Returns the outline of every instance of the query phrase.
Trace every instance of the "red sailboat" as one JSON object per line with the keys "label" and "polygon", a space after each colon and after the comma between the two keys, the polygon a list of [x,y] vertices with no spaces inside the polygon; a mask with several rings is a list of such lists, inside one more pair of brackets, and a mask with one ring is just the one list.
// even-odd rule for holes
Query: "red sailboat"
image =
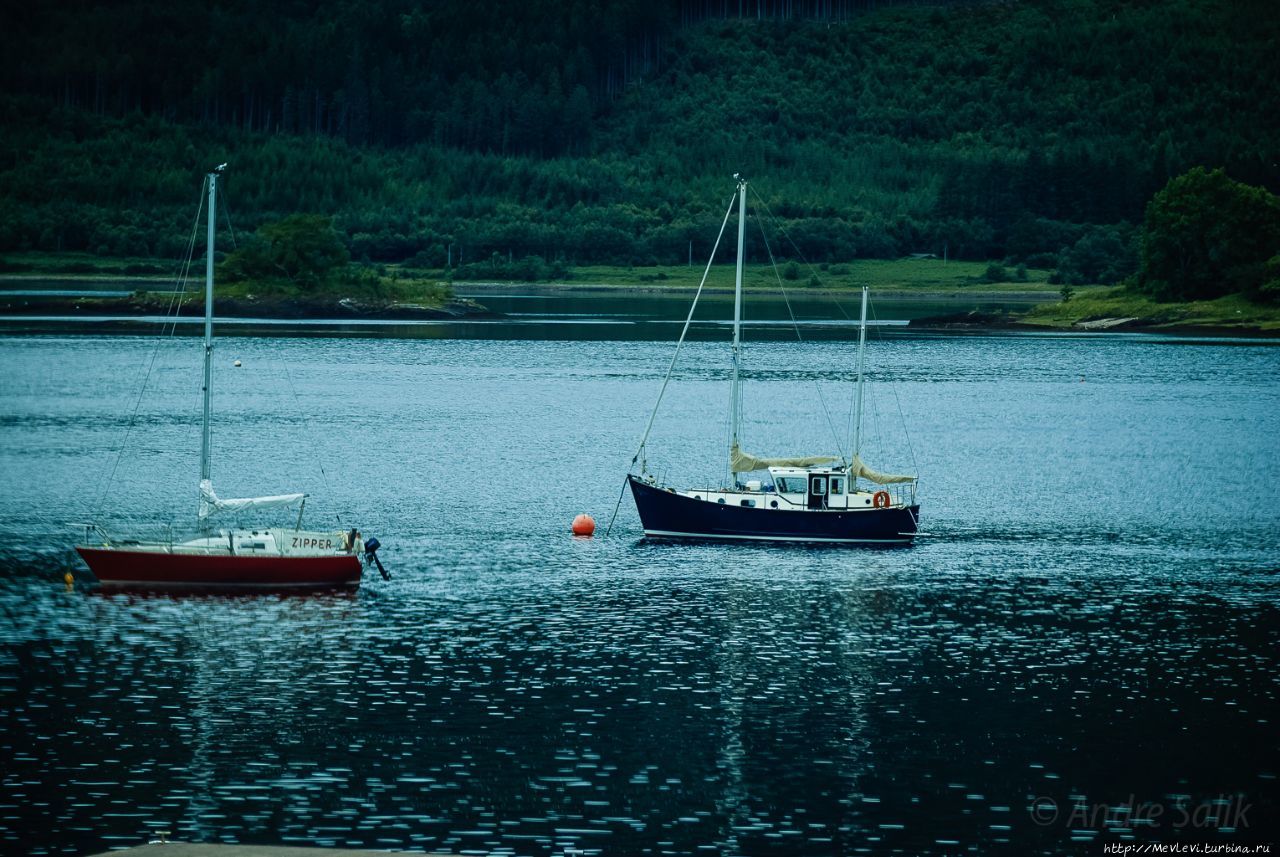
{"label": "red sailboat", "polygon": [[[199,533],[184,540],[151,540],[115,539],[96,526],[89,529],[101,543],[77,545],[76,550],[102,585],[116,587],[173,588],[286,589],[358,586],[365,561],[374,563],[387,576],[376,554],[380,542],[374,538],[364,539],[358,531],[312,531],[300,529],[306,494],[299,493],[247,498],[219,499],[211,481],[210,406],[213,342],[213,258],[217,183],[225,163],[207,175],[208,211],[204,335],[204,367],[201,475],[199,486]],[[258,509],[298,508],[296,528],[273,527],[220,529],[215,526],[218,516]]]}

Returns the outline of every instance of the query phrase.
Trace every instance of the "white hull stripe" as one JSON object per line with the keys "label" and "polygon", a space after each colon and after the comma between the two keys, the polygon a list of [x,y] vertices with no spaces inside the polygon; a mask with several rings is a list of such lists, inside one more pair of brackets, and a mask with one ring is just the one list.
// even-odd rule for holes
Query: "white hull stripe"
{"label": "white hull stripe", "polygon": [[898,539],[860,539],[799,536],[712,534],[645,529],[644,534],[648,536],[709,539],[714,540],[742,540],[829,543],[903,544],[910,543],[914,536]]}

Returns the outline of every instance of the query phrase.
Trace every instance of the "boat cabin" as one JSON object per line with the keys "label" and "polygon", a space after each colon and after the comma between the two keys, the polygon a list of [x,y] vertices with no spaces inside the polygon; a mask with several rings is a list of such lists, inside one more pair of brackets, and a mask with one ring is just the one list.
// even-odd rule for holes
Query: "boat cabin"
{"label": "boat cabin", "polygon": [[812,511],[870,509],[885,506],[902,506],[913,502],[911,487],[868,485],[855,485],[846,470],[838,466],[817,466],[813,467],[769,467],[762,478],[742,478],[749,474],[742,473],[735,487],[730,489],[696,489],[672,492],[701,501],[753,508]]}
{"label": "boat cabin", "polygon": [[[796,505],[803,503],[807,508],[816,509],[846,506],[846,489],[849,481],[848,475],[843,469],[831,468],[788,468],[774,467],[767,470],[772,482],[772,490],[788,498]],[[760,486],[761,490],[770,491],[766,484]]]}

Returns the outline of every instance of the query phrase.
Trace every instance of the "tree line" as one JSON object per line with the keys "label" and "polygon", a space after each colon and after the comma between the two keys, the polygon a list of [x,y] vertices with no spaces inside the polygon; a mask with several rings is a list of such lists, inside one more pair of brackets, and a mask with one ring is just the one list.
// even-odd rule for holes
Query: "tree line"
{"label": "tree line", "polygon": [[[408,0],[326,0],[285,5],[268,17],[243,0],[107,3],[77,0],[17,8],[0,34],[0,251],[79,250],[109,255],[170,256],[186,244],[200,173],[209,165],[229,159],[233,225],[247,232],[295,213],[330,215],[355,261],[432,263],[537,257],[548,263],[676,264],[709,249],[737,172],[747,174],[776,225],[774,253],[815,262],[923,253],[1055,265],[1065,281],[1120,277],[1137,269],[1143,208],[1169,180],[1196,166],[1216,168],[1249,185],[1279,190],[1280,115],[1262,106],[1280,102],[1280,19],[1250,0],[1177,0],[1162,4],[1059,0],[1040,3],[646,2],[413,3]],[[768,251],[757,238],[749,251],[758,260]]]}

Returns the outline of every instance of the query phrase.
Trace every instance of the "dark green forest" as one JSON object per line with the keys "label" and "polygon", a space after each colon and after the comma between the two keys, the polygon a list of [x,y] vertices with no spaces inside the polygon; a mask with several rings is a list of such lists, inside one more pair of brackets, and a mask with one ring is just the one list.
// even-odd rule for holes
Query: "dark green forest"
{"label": "dark green forest", "polygon": [[674,264],[707,253],[733,189],[732,173],[743,172],[776,222],[775,252],[815,263],[929,253],[1057,267],[1064,282],[1114,281],[1137,270],[1144,208],[1168,180],[1200,165],[1249,185],[1280,191],[1280,20],[1268,1],[1224,0],[896,3],[847,0],[420,2],[408,0],[295,0],[262,6],[242,0],[8,3],[0,20],[0,251],[85,251],[106,256],[180,256],[189,234],[204,169],[226,160],[230,220],[240,232],[298,213],[331,217],[354,260],[443,267],[499,257],[561,263]]}

